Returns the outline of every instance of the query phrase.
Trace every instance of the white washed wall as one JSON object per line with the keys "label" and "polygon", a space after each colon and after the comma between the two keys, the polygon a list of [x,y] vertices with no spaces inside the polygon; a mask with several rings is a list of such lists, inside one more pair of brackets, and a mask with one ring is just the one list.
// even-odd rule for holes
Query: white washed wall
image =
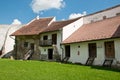
{"label": "white washed wall", "polygon": [[120,39],[116,39],[115,42],[115,51],[116,55],[115,53],[115,60],[116,58],[115,62],[115,64],[116,62],[119,67],[120,65]]}
{"label": "white washed wall", "polygon": [[14,38],[15,40],[15,37],[13,35],[12,38],[10,36],[11,34],[22,27],[24,25],[10,25],[8,26],[9,28],[9,32],[8,30],[7,38],[5,44],[5,53],[7,53],[13,50],[15,42]]}
{"label": "white washed wall", "polygon": [[62,41],[66,39],[67,38],[80,27],[83,25],[83,18],[80,18],[80,19],[68,25],[63,28],[63,32],[62,37],[63,35]]}
{"label": "white washed wall", "polygon": [[[57,46],[59,54],[62,54],[62,49],[61,51],[60,44],[62,39],[61,38],[62,34],[61,36],[61,31],[57,31],[53,32],[50,32],[41,34],[40,36],[40,40],[43,40],[43,36],[47,35],[48,37],[48,39],[52,39],[52,34],[57,34]],[[40,47],[41,54],[48,54],[48,49],[54,48],[51,46],[49,47]]]}
{"label": "white washed wall", "polygon": [[[116,61],[120,62],[120,38],[118,39],[111,39],[107,40],[95,41],[89,42],[77,43],[69,45],[71,46],[71,56],[69,60],[69,61],[74,63],[78,62],[84,64],[85,64],[87,60],[89,55],[88,48],[88,44],[91,43],[96,43],[97,47],[97,57],[95,59],[94,63],[92,64],[97,65],[102,65],[105,59],[105,51],[104,42],[109,41],[114,41],[115,53],[115,58],[113,64],[114,65],[116,65]],[[78,55],[78,50],[80,53],[80,55]],[[78,47],[79,45],[80,47],[81,48]]]}
{"label": "white washed wall", "polygon": [[[75,62],[79,63],[78,62],[84,64],[85,64],[86,61],[88,57],[88,50],[87,43],[83,43],[79,44],[80,43],[76,44],[72,44],[70,45],[71,51],[70,57],[71,56],[69,60],[70,61],[74,63],[77,63]],[[78,56],[78,50],[80,54]],[[80,47],[81,48],[78,47],[79,45]]]}
{"label": "white washed wall", "polygon": [[84,24],[91,23],[91,19],[94,23],[96,21],[103,20],[103,16],[106,16],[106,18],[110,18],[111,17],[116,16],[116,13],[120,13],[120,6],[112,9],[111,9],[100,12],[96,13],[95,14],[86,16],[83,18]]}

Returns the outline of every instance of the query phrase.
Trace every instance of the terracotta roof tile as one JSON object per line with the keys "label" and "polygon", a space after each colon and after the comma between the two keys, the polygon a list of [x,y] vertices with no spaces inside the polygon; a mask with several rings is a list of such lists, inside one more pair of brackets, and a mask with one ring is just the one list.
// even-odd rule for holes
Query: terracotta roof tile
{"label": "terracotta roof tile", "polygon": [[46,28],[43,32],[47,32],[54,31],[61,29],[65,26],[81,18],[82,17],[77,17],[79,18],[69,19],[71,20],[60,21],[56,21],[54,22]]}
{"label": "terracotta roof tile", "polygon": [[53,18],[39,18],[41,19],[36,19],[32,21],[32,22],[18,30],[12,34],[12,36],[25,35],[36,35],[43,31],[48,25]]}
{"label": "terracotta roof tile", "polygon": [[38,19],[40,20],[35,19],[34,21],[27,25],[23,27],[14,33],[13,32],[12,36],[25,35],[37,35],[44,32],[54,31],[58,30],[71,23],[81,18],[79,17],[74,19],[63,21],[57,21],[53,22],[49,25],[48,25],[53,18],[48,18]]}
{"label": "terracotta roof tile", "polygon": [[92,23],[86,24],[82,26],[75,32],[69,37],[61,43],[64,43],[62,44],[73,43],[86,41],[97,40],[109,38],[113,38],[120,37],[120,16],[118,16],[111,18],[107,19]]}

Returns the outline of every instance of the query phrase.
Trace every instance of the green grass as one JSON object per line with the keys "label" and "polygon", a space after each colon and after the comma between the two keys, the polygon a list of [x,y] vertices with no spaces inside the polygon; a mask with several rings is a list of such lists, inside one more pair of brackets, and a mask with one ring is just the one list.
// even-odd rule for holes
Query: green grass
{"label": "green grass", "polygon": [[8,60],[0,59],[0,80],[120,80],[120,71],[118,70],[108,69],[100,67],[96,67],[84,66],[69,64],[64,64],[53,62],[37,61],[22,61]]}

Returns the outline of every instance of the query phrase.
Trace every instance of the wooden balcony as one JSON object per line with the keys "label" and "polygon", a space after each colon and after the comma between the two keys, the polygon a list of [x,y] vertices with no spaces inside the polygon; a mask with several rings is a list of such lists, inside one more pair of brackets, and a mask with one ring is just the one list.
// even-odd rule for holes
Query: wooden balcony
{"label": "wooden balcony", "polygon": [[40,46],[44,46],[42,47],[47,46],[52,46],[52,40],[50,39],[46,40],[40,40]]}

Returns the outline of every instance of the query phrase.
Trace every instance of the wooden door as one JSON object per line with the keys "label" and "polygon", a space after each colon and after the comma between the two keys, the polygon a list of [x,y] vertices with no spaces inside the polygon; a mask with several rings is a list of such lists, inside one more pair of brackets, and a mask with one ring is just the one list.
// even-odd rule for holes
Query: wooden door
{"label": "wooden door", "polygon": [[52,34],[52,44],[57,44],[57,34]]}
{"label": "wooden door", "polygon": [[30,46],[31,49],[34,50],[34,43],[31,43]]}
{"label": "wooden door", "polygon": [[108,41],[110,42],[105,42],[105,54],[106,58],[114,58],[115,56],[114,45],[114,41]]}
{"label": "wooden door", "polygon": [[96,56],[96,43],[91,43],[87,46],[89,46],[89,57],[91,58],[95,58]]}

